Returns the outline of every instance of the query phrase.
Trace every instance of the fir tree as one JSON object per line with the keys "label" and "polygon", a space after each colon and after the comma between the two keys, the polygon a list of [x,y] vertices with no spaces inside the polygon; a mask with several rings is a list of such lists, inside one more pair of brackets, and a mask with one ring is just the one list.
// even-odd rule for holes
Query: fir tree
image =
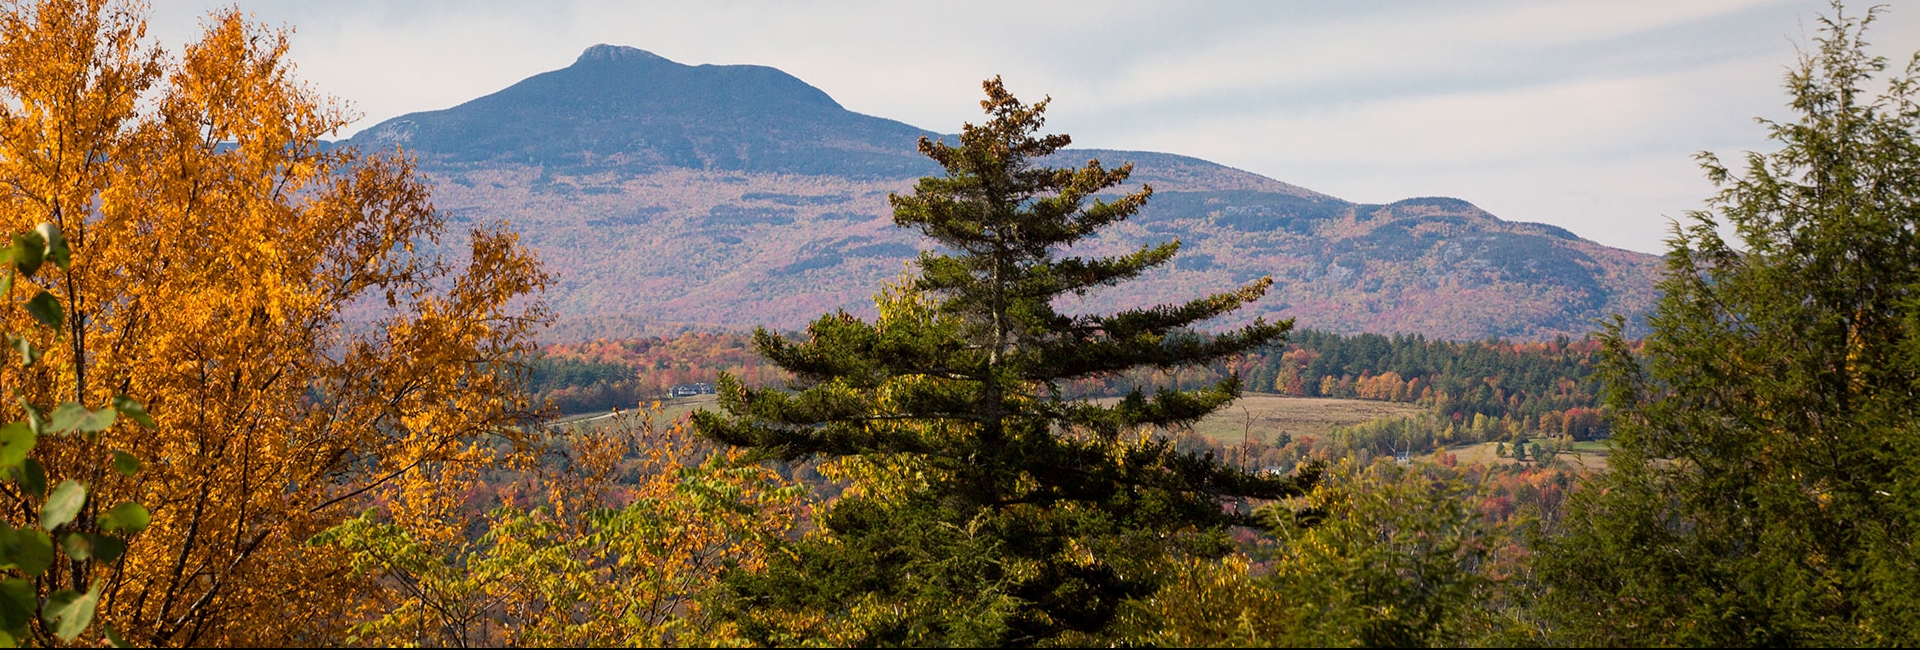
{"label": "fir tree", "polygon": [[729,414],[699,413],[695,424],[705,436],[785,460],[834,459],[864,478],[820,518],[826,534],[796,544],[761,573],[737,573],[731,600],[723,604],[749,637],[769,644],[819,638],[851,644],[1032,644],[1069,633],[1099,633],[1125,600],[1153,593],[1155,563],[1169,553],[1224,554],[1224,528],[1257,523],[1225,505],[1235,499],[1275,499],[1299,494],[1313,477],[1253,475],[1207,457],[1182,454],[1150,432],[1194,422],[1238,397],[1235,375],[1203,390],[1134,391],[1113,404],[1063,396],[1064,382],[1143,368],[1196,367],[1283,340],[1291,321],[1204,335],[1191,328],[1263,296],[1271,279],[1185,303],[1099,315],[1069,315],[1056,310],[1060,299],[1125,282],[1173,259],[1176,241],[1113,257],[1066,256],[1062,251],[1135,214],[1151,194],[1150,186],[1104,201],[1094,195],[1125,184],[1132,167],[1047,168],[1037,162],[1070,143],[1066,135],[1039,135],[1047,102],[1023,105],[996,78],[985,83],[987,123],[965,125],[956,146],[923,138],[918,147],[947,173],[920,180],[911,196],[891,196],[896,225],[920,231],[940,247],[921,256],[907,284],[882,294],[880,319],[872,324],[839,312],[814,321],[801,341],[756,331],[760,352],[796,377],[795,391],[749,389],[723,376],[721,403]]}
{"label": "fir tree", "polygon": [[1920,561],[1913,544],[1920,526],[1920,317],[1920,104],[1913,101],[1920,62],[1883,86],[1875,78],[1886,62],[1868,53],[1862,35],[1875,14],[1851,19],[1836,6],[1813,47],[1786,80],[1796,120],[1767,123],[1779,151],[1749,154],[1738,168],[1702,153],[1704,169],[1723,191],[1672,238],[1651,334],[1637,355],[1615,324],[1607,339],[1604,401],[1615,423],[1609,473],[1575,496],[1565,521],[1567,535],[1540,553],[1546,618],[1565,643],[1600,645],[1913,645],[1919,643]]}

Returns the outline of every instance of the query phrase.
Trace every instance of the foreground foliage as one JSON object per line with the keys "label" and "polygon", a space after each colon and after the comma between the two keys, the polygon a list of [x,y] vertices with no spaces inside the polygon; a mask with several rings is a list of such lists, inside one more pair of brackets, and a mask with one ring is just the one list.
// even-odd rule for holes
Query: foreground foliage
{"label": "foreground foliage", "polygon": [[[152,513],[137,501],[102,507],[103,488],[138,476],[143,464],[129,452],[104,446],[101,439],[122,417],[149,430],[155,423],[140,404],[121,394],[96,409],[74,401],[44,406],[20,399],[27,418],[0,426],[0,471],[12,485],[4,491],[7,510],[24,515],[25,523],[15,526],[0,520],[0,565],[5,571],[0,582],[0,646],[71,643],[91,628],[105,584],[101,577],[125,554],[130,540],[148,527]],[[34,291],[34,284],[53,284],[58,275],[71,271],[72,251],[58,226],[43,221],[30,231],[11,236],[11,244],[0,248],[0,293],[6,300],[3,310],[23,309],[39,327],[56,331],[76,314],[46,289]],[[60,452],[90,455],[94,463],[84,475],[60,479],[50,490],[45,460]],[[28,369],[42,362],[43,352],[26,337],[4,332],[11,362]],[[96,634],[116,647],[127,644],[111,627],[100,626]],[[14,299],[16,283],[23,287],[17,306]]]}
{"label": "foreground foliage", "polygon": [[744,462],[742,452],[722,452],[692,435],[684,421],[658,427],[645,411],[554,429],[533,447],[491,450],[484,456],[505,469],[465,478],[476,490],[472,533],[449,542],[422,536],[393,521],[392,513],[375,508],[313,539],[315,544],[345,550],[357,571],[379,578],[376,588],[353,604],[364,620],[352,626],[348,642],[378,645],[651,646],[723,642],[733,636],[703,605],[725,570],[754,571],[764,567],[768,545],[794,532],[805,490],[764,467]]}
{"label": "foreground foliage", "polygon": [[1505,476],[1485,469],[1422,463],[1404,467],[1387,461],[1364,465],[1348,460],[1330,467],[1324,481],[1304,496],[1260,509],[1273,543],[1251,553],[1218,560],[1188,558],[1168,566],[1169,583],[1157,596],[1130,604],[1119,642],[1131,645],[1182,646],[1251,646],[1394,647],[1525,644],[1533,627],[1527,616],[1528,590],[1523,543],[1554,509],[1531,508],[1521,513],[1503,512],[1485,499]]}
{"label": "foreground foliage", "polygon": [[[99,619],[133,643],[157,645],[274,644],[314,638],[337,622],[340,596],[360,585],[340,552],[305,541],[360,509],[360,499],[385,498],[397,520],[448,536],[455,498],[420,473],[445,463],[467,463],[468,443],[527,418],[506,368],[532,350],[527,335],[542,308],[521,298],[545,285],[539,267],[508,231],[482,228],[448,243],[424,186],[400,157],[322,147],[321,138],[349,122],[342,108],[292,79],[285,34],[249,24],[236,8],[210,15],[199,37],[171,56],[152,45],[137,7],[106,0],[0,2],[0,225],[14,232],[44,221],[58,227],[72,253],[59,270],[17,284],[13,291],[43,291],[67,311],[52,327],[36,328],[32,309],[4,314],[16,348],[40,350],[39,363],[0,367],[0,382],[9,392],[0,420],[31,421],[31,411],[67,402],[102,406],[120,394],[140,396],[153,416],[152,430],[112,427],[91,439],[36,446],[49,485],[86,481],[91,504],[150,503],[151,523],[116,561],[90,570],[80,590],[99,594]],[[141,472],[121,480],[102,477],[100,453],[121,449],[145,461]],[[10,508],[2,516],[15,529],[36,526],[30,510]]]}
{"label": "foreground foliage", "polygon": [[1920,341],[1920,103],[1915,103],[1920,59],[1873,96],[1884,61],[1867,53],[1863,35],[1874,14],[1856,20],[1837,10],[1787,81],[1795,119],[1768,124],[1779,151],[1751,154],[1735,169],[1703,154],[1703,167],[1723,191],[1671,241],[1667,274],[1642,359],[1629,354],[1617,328],[1609,339],[1606,401],[1617,417],[1611,471],[1575,499],[1566,534],[1542,554],[1554,634],[1571,642],[1615,645],[1911,645],[1920,642],[1911,619],[1920,609],[1920,559],[1912,543],[1920,529]]}

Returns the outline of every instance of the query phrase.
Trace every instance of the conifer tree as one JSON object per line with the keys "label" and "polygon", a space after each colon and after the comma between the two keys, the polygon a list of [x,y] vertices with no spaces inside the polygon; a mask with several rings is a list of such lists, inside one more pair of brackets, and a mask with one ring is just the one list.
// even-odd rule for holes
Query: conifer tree
{"label": "conifer tree", "polygon": [[697,413],[696,426],[710,438],[786,460],[839,459],[870,471],[820,518],[826,534],[795,545],[762,574],[737,576],[730,604],[747,636],[762,643],[793,642],[812,636],[852,644],[1032,644],[1067,633],[1098,633],[1124,600],[1154,591],[1153,562],[1168,553],[1223,554],[1225,527],[1255,523],[1223,505],[1234,499],[1298,496],[1313,477],[1256,475],[1177,450],[1148,433],[1196,421],[1239,395],[1237,376],[1200,391],[1134,391],[1116,402],[1099,403],[1062,394],[1065,382],[1146,367],[1169,369],[1202,365],[1282,340],[1292,322],[1264,323],[1210,335],[1191,328],[1263,296],[1272,279],[1184,303],[1092,316],[1058,312],[1058,300],[1124,282],[1173,259],[1176,241],[1113,257],[1070,256],[1062,251],[1135,214],[1152,193],[1149,186],[1107,201],[1094,196],[1126,183],[1132,166],[1049,169],[1038,162],[1070,143],[1066,135],[1039,135],[1047,102],[1022,104],[996,79],[985,82],[987,123],[965,125],[956,146],[922,138],[919,150],[942,166],[946,175],[921,179],[911,195],[891,197],[896,225],[921,231],[940,248],[922,254],[909,280],[881,296],[881,317],[871,324],[841,312],[819,318],[799,341],[757,331],[759,351],[796,377],[795,391],[750,389],[723,376],[721,403],[729,414]]}
{"label": "conifer tree", "polygon": [[1920,560],[1913,543],[1920,531],[1920,297],[1920,57],[1901,75],[1881,83],[1885,60],[1868,53],[1863,35],[1875,12],[1850,18],[1836,5],[1815,43],[1786,81],[1796,119],[1767,123],[1779,150],[1749,154],[1738,168],[1702,153],[1703,167],[1722,192],[1671,239],[1661,298],[1649,320],[1653,330],[1637,355],[1615,324],[1607,338],[1604,399],[1616,431],[1609,472],[1572,500],[1564,537],[1540,553],[1546,618],[1560,641],[1580,645],[1915,645],[1920,639],[1913,617],[1920,609]]}

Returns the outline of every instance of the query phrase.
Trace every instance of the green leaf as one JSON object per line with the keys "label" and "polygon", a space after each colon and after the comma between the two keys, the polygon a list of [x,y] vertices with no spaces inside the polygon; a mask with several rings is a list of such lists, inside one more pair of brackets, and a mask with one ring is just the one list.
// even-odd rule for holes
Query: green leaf
{"label": "green leaf", "polygon": [[54,560],[54,550],[52,540],[44,530],[27,528],[16,531],[18,544],[13,562],[17,568],[28,576],[39,576],[51,566]]}
{"label": "green leaf", "polygon": [[128,648],[133,646],[124,640],[111,626],[103,625],[102,630],[110,645],[117,648]]}
{"label": "green leaf", "polygon": [[111,563],[120,557],[126,549],[126,542],[108,535],[74,532],[62,537],[62,548],[68,557],[76,561],[98,560],[104,563]]}
{"label": "green leaf", "polygon": [[93,546],[89,536],[78,532],[65,535],[61,541],[61,548],[70,559],[78,561],[85,561],[93,558]]}
{"label": "green leaf", "polygon": [[50,595],[41,612],[41,620],[61,642],[69,642],[81,634],[91,622],[95,612],[102,581],[96,581],[85,595],[66,589],[59,590]]}
{"label": "green leaf", "polygon": [[5,522],[0,522],[0,570],[15,568],[15,558],[18,554],[20,543],[18,532]]}
{"label": "green leaf", "polygon": [[50,293],[44,290],[39,292],[26,303],[26,309],[34,319],[54,330],[59,330],[63,324],[64,313],[58,300]]}
{"label": "green leaf", "polygon": [[51,432],[56,433],[62,433],[70,431],[78,427],[80,421],[91,415],[91,411],[81,404],[70,402],[64,402],[55,407],[50,415],[51,421]]}
{"label": "green leaf", "polygon": [[[12,271],[8,271],[3,278],[0,278],[0,297],[9,293],[12,287],[15,275]],[[11,253],[10,249],[0,249],[0,256],[11,257]]]}
{"label": "green leaf", "polygon": [[125,502],[115,507],[100,517],[100,528],[105,531],[131,534],[143,531],[150,524],[150,512],[143,506],[134,502]]}
{"label": "green leaf", "polygon": [[57,225],[49,222],[41,222],[35,226],[35,233],[41,236],[46,243],[45,257],[51,260],[60,268],[64,270],[68,269],[70,264],[70,249],[61,231]]}
{"label": "green leaf", "polygon": [[[131,477],[137,474],[141,468],[141,463],[138,458],[127,452],[119,450],[112,450],[112,465],[115,471],[124,476]],[[4,461],[4,456],[0,454],[0,462]]]}
{"label": "green leaf", "polygon": [[28,417],[27,421],[31,430],[37,434],[44,434],[46,431],[46,420],[44,414],[30,402],[23,397],[21,397],[16,400],[19,405],[26,413]]}
{"label": "green leaf", "polygon": [[59,405],[52,414],[52,430],[57,433],[76,431],[87,433],[103,431],[110,427],[117,416],[114,410],[110,408],[91,410],[78,403],[67,402]]}
{"label": "green leaf", "polygon": [[0,427],[0,471],[19,467],[35,444],[37,437],[25,422],[12,422]]}
{"label": "green leaf", "polygon": [[119,412],[145,428],[152,429],[156,428],[157,424],[140,403],[123,395],[116,395],[112,401],[113,407]]}
{"label": "green leaf", "polygon": [[40,513],[40,526],[49,531],[56,529],[72,521],[84,505],[86,498],[86,490],[83,485],[71,479],[64,479],[58,484],[42,506]]}
{"label": "green leaf", "polygon": [[0,626],[8,630],[18,630],[31,623],[38,605],[37,592],[32,582],[18,578],[11,578],[0,581]]}
{"label": "green leaf", "polygon": [[45,242],[38,234],[29,232],[15,235],[13,244],[9,249],[11,260],[21,274],[29,277],[33,276],[43,262]]}
{"label": "green leaf", "polygon": [[30,341],[23,337],[8,335],[8,341],[10,346],[20,354],[23,367],[31,367],[41,355],[40,351],[32,345]]}
{"label": "green leaf", "polygon": [[43,496],[46,490],[46,474],[43,466],[35,459],[28,457],[22,461],[21,466],[14,472],[17,482],[24,492],[37,499]]}
{"label": "green leaf", "polygon": [[88,539],[93,557],[103,563],[112,563],[120,557],[126,549],[126,542],[110,535],[88,534]]}
{"label": "green leaf", "polygon": [[0,630],[0,647],[12,648],[13,647],[18,647],[17,641],[13,635],[8,633],[4,630]]}
{"label": "green leaf", "polygon": [[90,412],[89,416],[80,423],[79,430],[88,433],[97,433],[110,429],[117,417],[117,412],[111,408],[101,408]]}

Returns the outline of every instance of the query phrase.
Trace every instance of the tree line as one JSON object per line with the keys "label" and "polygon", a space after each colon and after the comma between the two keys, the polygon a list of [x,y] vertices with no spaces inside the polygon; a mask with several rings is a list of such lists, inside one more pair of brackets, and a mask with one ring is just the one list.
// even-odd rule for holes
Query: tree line
{"label": "tree line", "polygon": [[[1372,436],[1391,427],[1412,442],[1402,446],[1418,452],[1455,444],[1514,440],[1525,437],[1579,441],[1605,438],[1608,429],[1600,411],[1595,378],[1602,344],[1595,338],[1522,343],[1495,340],[1463,342],[1431,340],[1419,335],[1337,334],[1301,328],[1290,333],[1286,342],[1233,360],[1169,373],[1149,370],[1073,382],[1065,388],[1074,394],[1118,398],[1139,384],[1189,388],[1211,384],[1238,373],[1248,391],[1295,396],[1404,402],[1426,407],[1430,415],[1350,428],[1353,435]],[[694,332],[675,336],[550,345],[528,363],[533,394],[566,414],[605,411],[663,398],[673,385],[714,381],[725,372],[752,386],[783,386],[791,377],[758,357],[749,334]]]}
{"label": "tree line", "polygon": [[559,414],[579,414],[627,408],[668,397],[670,389],[676,385],[716,382],[721,373],[728,373],[753,386],[775,386],[789,379],[785,373],[759,356],[750,336],[736,333],[695,331],[668,337],[657,336],[628,339],[604,339],[544,346],[538,354],[524,360],[527,388],[536,401],[552,405]]}

